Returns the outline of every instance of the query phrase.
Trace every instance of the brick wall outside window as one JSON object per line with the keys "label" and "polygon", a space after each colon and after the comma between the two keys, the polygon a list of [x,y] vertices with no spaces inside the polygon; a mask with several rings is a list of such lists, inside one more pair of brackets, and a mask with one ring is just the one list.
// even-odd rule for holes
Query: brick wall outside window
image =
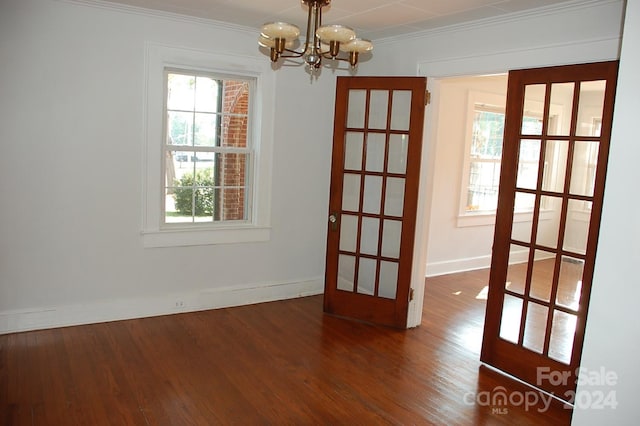
{"label": "brick wall outside window", "polygon": [[[222,177],[222,190],[218,190],[216,195],[217,205],[222,207],[222,211],[217,211],[222,220],[245,220],[245,210],[246,163],[247,159],[245,154],[226,153],[220,155],[220,169]],[[223,95],[223,111],[226,113],[223,118],[221,147],[246,147],[247,143],[249,92],[249,87],[247,82],[228,80],[224,80]]]}

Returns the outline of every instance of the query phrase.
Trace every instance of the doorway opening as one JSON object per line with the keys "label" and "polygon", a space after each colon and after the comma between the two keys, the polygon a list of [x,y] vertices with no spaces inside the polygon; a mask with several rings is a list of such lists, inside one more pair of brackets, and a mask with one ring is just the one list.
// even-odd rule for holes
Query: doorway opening
{"label": "doorway opening", "polygon": [[505,72],[488,75],[471,75],[441,78],[432,81],[437,97],[432,109],[433,145],[429,148],[432,154],[430,178],[431,204],[427,247],[424,319],[430,322],[431,310],[442,310],[432,314],[436,319],[455,306],[459,312],[454,321],[449,319],[449,326],[459,345],[479,359],[481,349],[495,219],[500,170],[501,149],[508,76]]}

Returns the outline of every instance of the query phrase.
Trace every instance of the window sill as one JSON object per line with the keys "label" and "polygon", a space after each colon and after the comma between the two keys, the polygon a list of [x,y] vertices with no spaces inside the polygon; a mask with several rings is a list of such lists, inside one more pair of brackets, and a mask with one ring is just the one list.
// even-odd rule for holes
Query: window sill
{"label": "window sill", "polygon": [[[496,212],[486,212],[484,213],[472,213],[459,215],[457,218],[457,227],[493,226],[495,225],[496,216]],[[516,212],[514,215],[514,222],[518,223],[521,222],[532,222],[533,214],[530,210],[525,212]],[[548,212],[542,210],[541,215],[541,220],[548,220]]]}
{"label": "window sill", "polygon": [[236,227],[202,228],[187,229],[182,228],[142,231],[143,245],[146,248],[175,247],[239,243],[260,242],[269,241],[271,229],[267,227],[248,226],[244,227],[234,226]]}

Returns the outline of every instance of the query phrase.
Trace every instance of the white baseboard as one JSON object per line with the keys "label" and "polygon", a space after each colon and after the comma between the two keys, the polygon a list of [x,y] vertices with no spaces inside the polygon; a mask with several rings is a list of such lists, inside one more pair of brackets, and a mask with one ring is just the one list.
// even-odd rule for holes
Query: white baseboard
{"label": "white baseboard", "polygon": [[94,302],[85,304],[29,309],[0,311],[0,334],[87,324],[205,310],[252,304],[322,294],[324,289],[324,278],[315,278],[310,280],[279,283],[264,283],[240,286],[233,286],[151,297]]}
{"label": "white baseboard", "polygon": [[454,273],[480,269],[486,268],[490,267],[491,261],[491,256],[490,255],[475,257],[436,262],[428,262],[426,269],[426,276],[430,277]]}
{"label": "white baseboard", "polygon": [[[430,277],[480,269],[489,268],[491,265],[491,256],[489,255],[475,257],[436,262],[428,262],[426,269],[426,277]],[[524,249],[510,254],[510,263],[514,264],[526,262],[528,257],[528,249]]]}

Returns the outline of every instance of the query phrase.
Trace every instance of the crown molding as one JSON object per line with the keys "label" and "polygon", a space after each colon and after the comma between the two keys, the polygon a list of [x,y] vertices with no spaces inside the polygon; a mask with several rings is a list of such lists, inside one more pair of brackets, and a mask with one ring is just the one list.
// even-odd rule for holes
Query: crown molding
{"label": "crown molding", "polygon": [[201,25],[210,27],[213,26],[219,29],[227,30],[246,33],[251,35],[255,35],[255,28],[252,28],[227,22],[177,13],[139,7],[119,3],[100,0],[54,0],[61,3],[65,3],[78,6],[82,6],[122,13],[138,15],[151,18],[166,19],[184,23]]}
{"label": "crown molding", "polygon": [[507,13],[502,15],[488,18],[484,18],[472,21],[424,30],[420,30],[412,33],[395,36],[386,37],[374,40],[377,45],[422,38],[437,35],[483,28],[502,24],[515,23],[534,18],[543,17],[569,11],[575,11],[608,4],[617,3],[624,3],[624,0],[574,0],[567,2],[523,11]]}

